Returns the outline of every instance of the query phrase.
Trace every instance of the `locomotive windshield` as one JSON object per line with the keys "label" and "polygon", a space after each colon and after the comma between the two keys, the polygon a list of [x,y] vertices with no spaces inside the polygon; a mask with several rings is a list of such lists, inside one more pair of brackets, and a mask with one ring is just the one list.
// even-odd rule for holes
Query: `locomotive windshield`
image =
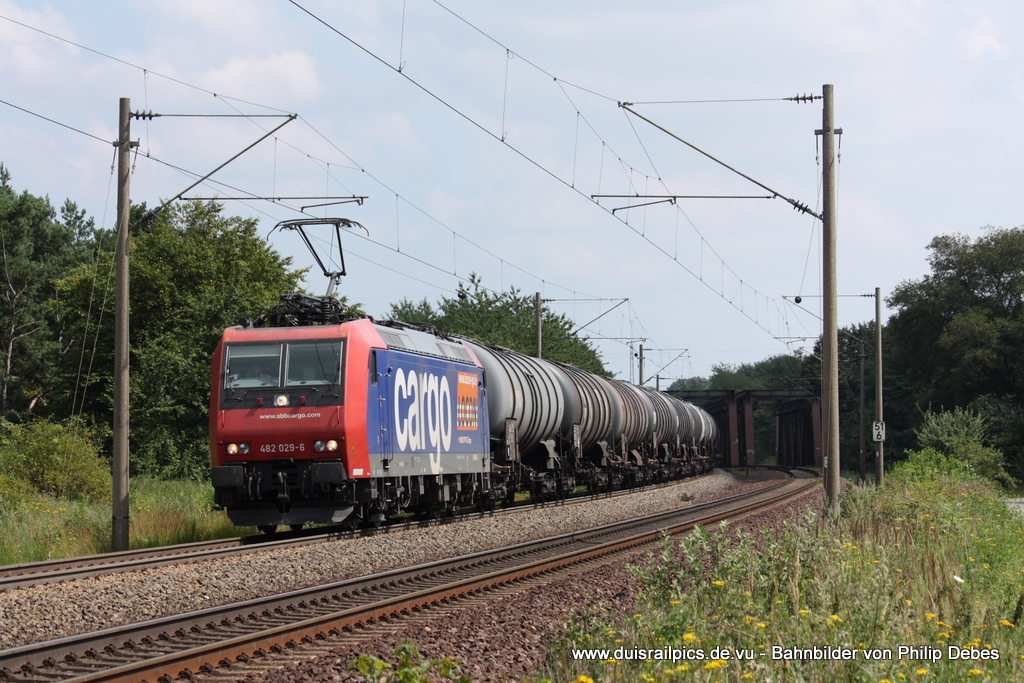
{"label": "locomotive windshield", "polygon": [[339,340],[317,340],[280,343],[248,343],[227,345],[224,370],[225,388],[292,387],[333,385],[339,383],[343,342]]}
{"label": "locomotive windshield", "polygon": [[287,343],[286,366],[286,386],[325,385],[338,383],[340,367],[342,344],[341,340]]}

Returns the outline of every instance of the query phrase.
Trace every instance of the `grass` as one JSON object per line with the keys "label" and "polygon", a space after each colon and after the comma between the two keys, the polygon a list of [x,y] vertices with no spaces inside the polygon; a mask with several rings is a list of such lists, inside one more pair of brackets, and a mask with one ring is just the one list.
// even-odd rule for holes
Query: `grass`
{"label": "grass", "polygon": [[[13,509],[0,509],[0,564],[4,565],[109,552],[111,548],[111,504],[66,500],[36,493]],[[148,478],[134,478],[130,484],[130,547],[135,548],[154,547],[256,533],[255,528],[235,527],[222,511],[212,511],[213,490],[208,482],[180,481],[166,481]]]}
{"label": "grass", "polygon": [[[565,638],[551,649],[543,676],[558,681],[837,681],[1024,681],[1024,624],[1018,629],[1024,606],[1024,520],[1008,510],[999,493],[981,483],[939,477],[922,483],[892,478],[883,489],[848,490],[843,500],[843,515],[835,521],[810,517],[793,521],[780,536],[747,536],[725,530],[695,532],[680,542],[666,539],[659,554],[632,570],[644,586],[634,614],[623,618],[594,605],[568,623]],[[849,649],[853,658],[844,660],[821,652],[826,647]],[[807,659],[782,659],[793,648],[812,649]],[[691,657],[659,658],[667,648],[691,651]],[[573,649],[608,650],[576,660]],[[965,648],[969,658],[950,658],[950,647]],[[900,652],[900,646],[918,648]]]}

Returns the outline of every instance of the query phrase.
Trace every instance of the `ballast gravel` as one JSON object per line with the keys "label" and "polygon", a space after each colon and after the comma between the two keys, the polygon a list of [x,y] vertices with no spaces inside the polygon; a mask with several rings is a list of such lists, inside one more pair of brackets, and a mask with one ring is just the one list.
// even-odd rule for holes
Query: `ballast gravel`
{"label": "ballast gravel", "polygon": [[[328,653],[261,673],[240,678],[241,683],[361,683],[366,680],[350,666],[360,655],[369,654],[394,663],[392,652],[400,640],[411,639],[424,658],[434,660],[446,657],[461,662],[461,669],[474,681],[485,683],[528,682],[548,679],[553,672],[544,667],[551,645],[557,641],[570,617],[588,605],[598,605],[613,617],[633,615],[636,607],[635,597],[641,589],[640,581],[628,572],[627,565],[645,565],[651,552],[648,548],[608,563],[466,609],[452,609],[427,622],[411,623],[393,632],[376,634],[357,644],[341,646]],[[789,501],[739,519],[730,526],[730,536],[742,531],[755,537],[780,533],[785,522],[802,518],[809,509],[821,514],[822,492],[813,490]]]}
{"label": "ballast gravel", "polygon": [[719,471],[669,486],[642,490],[632,495],[590,501],[580,504],[524,509],[511,514],[427,528],[388,532],[352,540],[328,542],[296,548],[272,549],[230,557],[19,589],[0,594],[0,650],[263,596],[536,539],[680,507],[771,484],[781,474],[763,471],[745,480],[733,477],[729,472]]}

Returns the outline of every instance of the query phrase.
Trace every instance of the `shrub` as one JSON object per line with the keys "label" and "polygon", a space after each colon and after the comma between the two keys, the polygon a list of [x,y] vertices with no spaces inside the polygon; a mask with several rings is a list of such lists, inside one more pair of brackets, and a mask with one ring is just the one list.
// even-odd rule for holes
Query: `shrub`
{"label": "shrub", "polygon": [[930,410],[924,413],[922,424],[914,431],[920,447],[925,448],[931,447],[941,451],[946,452],[948,445],[957,440],[966,440],[978,442],[984,442],[987,431],[987,422],[980,414],[956,406],[952,411],[934,412]]}
{"label": "shrub", "polygon": [[919,451],[906,451],[907,460],[895,463],[892,470],[892,476],[909,481],[925,481],[941,476],[954,476],[969,479],[977,477],[970,463],[963,460],[950,457],[933,447],[929,446]]}
{"label": "shrub", "polygon": [[32,495],[32,489],[25,481],[7,475],[0,471],[0,512],[7,510],[13,510],[21,506]]}
{"label": "shrub", "polygon": [[949,443],[947,452],[951,458],[968,464],[975,473],[985,478],[998,483],[1009,490],[1017,485],[1017,481],[1006,472],[1004,454],[997,449],[985,446],[976,441],[964,438],[956,438]]}
{"label": "shrub", "polygon": [[24,482],[39,492],[61,497],[98,501],[109,497],[112,484],[108,465],[100,456],[87,429],[75,424],[66,425],[41,420],[26,424],[5,424],[0,435],[0,474],[7,478]]}
{"label": "shrub", "polygon": [[1008,488],[1016,487],[1017,481],[1006,472],[1004,454],[997,449],[984,445],[987,432],[986,418],[972,411],[957,407],[953,410],[936,413],[931,411],[924,413],[922,424],[915,432],[920,446],[930,454],[926,458],[930,464],[946,467],[945,472],[952,474],[961,471],[946,463],[940,463],[935,457],[935,453],[968,466],[973,473]]}

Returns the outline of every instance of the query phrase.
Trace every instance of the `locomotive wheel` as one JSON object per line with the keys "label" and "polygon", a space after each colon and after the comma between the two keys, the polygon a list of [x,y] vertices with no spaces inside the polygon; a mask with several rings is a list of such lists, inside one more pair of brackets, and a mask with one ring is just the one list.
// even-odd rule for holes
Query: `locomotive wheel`
{"label": "locomotive wheel", "polygon": [[256,528],[261,532],[267,534],[271,534],[276,532],[277,525],[260,525]]}

